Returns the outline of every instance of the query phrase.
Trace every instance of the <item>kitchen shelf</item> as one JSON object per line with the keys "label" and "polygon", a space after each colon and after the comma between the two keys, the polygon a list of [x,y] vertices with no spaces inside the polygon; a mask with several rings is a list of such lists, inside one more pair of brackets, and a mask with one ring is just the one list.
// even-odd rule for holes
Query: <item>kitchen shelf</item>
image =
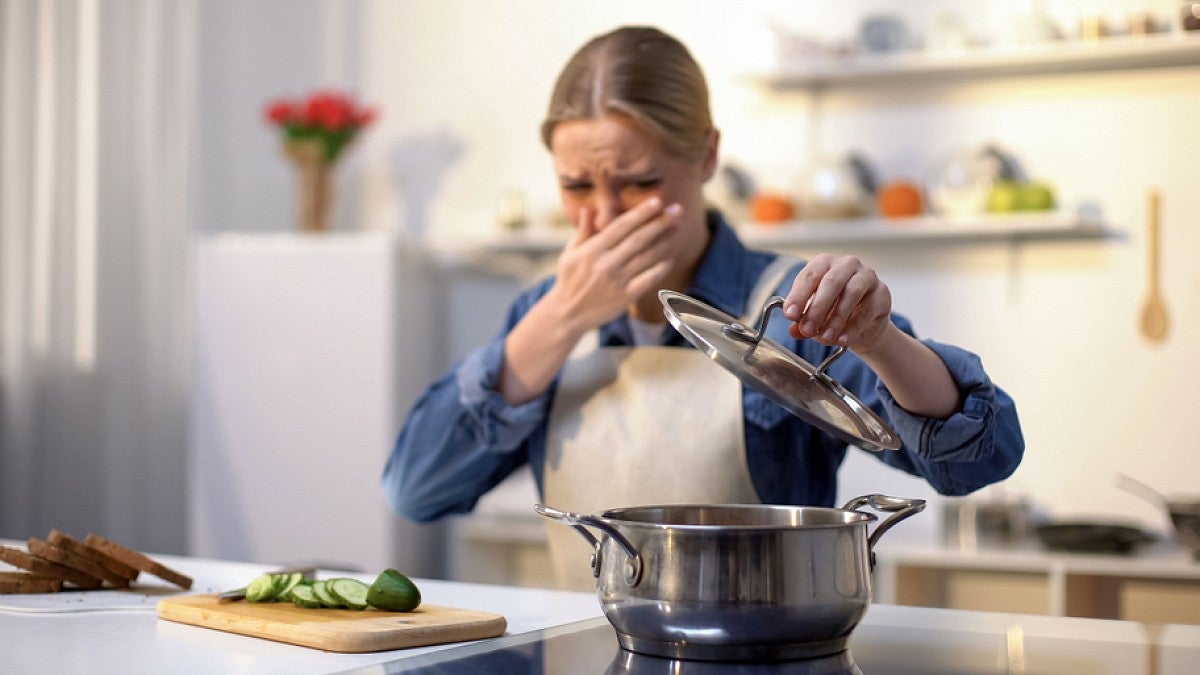
{"label": "kitchen shelf", "polygon": [[[893,219],[871,218],[820,221],[795,221],[771,225],[742,224],[735,228],[747,246],[769,249],[797,249],[821,247],[855,247],[902,242],[925,243],[1013,242],[1048,240],[1081,240],[1111,238],[1117,235],[1097,217],[1058,212],[996,215],[960,216],[923,216]],[[533,229],[470,239],[459,238],[431,245],[444,260],[478,264],[490,259],[512,257],[536,259],[557,254],[567,243],[572,230],[563,229]]]}
{"label": "kitchen shelf", "polygon": [[821,221],[800,221],[770,225],[742,225],[737,229],[746,245],[762,248],[807,248],[823,246],[850,246],[904,242],[938,243],[943,242],[964,242],[1099,239],[1111,237],[1115,234],[1096,218],[1055,212],[1020,214],[964,216],[925,216],[889,219],[879,218]]}
{"label": "kitchen shelf", "polygon": [[1200,65],[1200,33],[1180,31],[1149,36],[1119,36],[1093,40],[1075,40],[1006,47],[979,48],[940,52],[917,51],[887,54],[865,54],[817,56],[805,61],[784,64],[769,72],[752,74],[750,79],[775,88],[817,90],[840,85],[895,83],[925,79],[958,79],[1123,70]]}

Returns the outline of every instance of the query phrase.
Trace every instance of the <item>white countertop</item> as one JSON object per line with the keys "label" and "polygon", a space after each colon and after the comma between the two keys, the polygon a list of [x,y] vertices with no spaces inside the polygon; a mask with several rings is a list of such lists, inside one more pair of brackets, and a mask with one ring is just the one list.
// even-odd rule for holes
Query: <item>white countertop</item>
{"label": "white countertop", "polygon": [[[0,609],[0,631],[5,647],[0,652],[0,672],[243,673],[330,673],[370,666],[456,646],[446,645],[364,654],[338,654],[159,620],[150,603],[144,609],[48,613]],[[1067,669],[1027,672],[1172,673],[1195,672],[1200,665],[1200,626],[1146,626],[1134,622],[1019,615],[874,604],[856,629],[851,644],[852,653],[866,662],[902,650],[910,658],[961,659],[964,668],[982,663],[986,668],[969,672],[992,672],[998,654],[1016,654],[1030,664],[1067,664]],[[508,621],[508,634],[512,635],[602,616],[595,594],[417,579],[425,602],[503,614]],[[154,557],[194,578],[193,592],[209,592],[241,586],[264,569],[264,565],[158,555]],[[14,596],[0,596],[0,604],[15,604]],[[1084,670],[1072,670],[1070,664],[1088,664]],[[369,582],[370,576],[352,575]]]}
{"label": "white countertop", "polygon": [[[445,645],[363,654],[339,654],[212,630],[158,619],[152,602],[138,610],[105,610],[53,613],[0,610],[0,633],[4,645],[0,652],[0,673],[72,673],[76,672],[147,673],[256,673],[332,673],[455,646]],[[425,603],[497,613],[508,619],[507,634],[515,634],[603,615],[595,594],[417,579]],[[155,555],[151,557],[194,578],[193,592],[210,592],[240,587],[265,569],[264,565]],[[17,603],[18,596],[0,596],[0,602]],[[373,576],[337,574],[371,582]],[[153,583],[153,578],[143,574],[137,583]],[[21,547],[21,542],[0,541],[3,545]],[[88,591],[89,596],[110,591]]]}

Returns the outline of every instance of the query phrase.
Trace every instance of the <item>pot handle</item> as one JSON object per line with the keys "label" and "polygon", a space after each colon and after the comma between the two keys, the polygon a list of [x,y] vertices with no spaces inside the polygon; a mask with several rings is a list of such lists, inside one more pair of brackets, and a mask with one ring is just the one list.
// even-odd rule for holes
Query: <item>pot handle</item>
{"label": "pot handle", "polygon": [[909,499],[893,497],[880,494],[872,494],[858,497],[850,500],[842,509],[856,511],[863,506],[869,506],[877,511],[896,512],[879,524],[871,533],[868,538],[868,547],[872,552],[873,561],[873,549],[880,536],[900,521],[925,510],[926,502],[922,499]]}
{"label": "pot handle", "polygon": [[600,542],[585,526],[594,527],[609,535],[625,552],[627,559],[624,569],[624,578],[629,587],[635,587],[640,581],[642,574],[642,559],[636,548],[613,526],[594,516],[563,511],[541,504],[535,504],[534,509],[540,515],[569,525],[583,536],[593,548],[591,563],[593,570],[593,575],[598,577],[600,568]]}

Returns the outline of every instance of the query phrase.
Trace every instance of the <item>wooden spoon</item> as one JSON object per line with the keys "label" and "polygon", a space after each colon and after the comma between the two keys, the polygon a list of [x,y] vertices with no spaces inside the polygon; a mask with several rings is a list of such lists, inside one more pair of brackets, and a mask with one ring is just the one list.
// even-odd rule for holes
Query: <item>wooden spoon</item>
{"label": "wooden spoon", "polygon": [[1151,341],[1158,342],[1164,339],[1168,331],[1168,315],[1166,306],[1160,291],[1159,228],[1159,214],[1160,198],[1157,190],[1152,189],[1149,193],[1148,204],[1148,229],[1147,233],[1149,257],[1148,272],[1148,295],[1143,304],[1140,320],[1142,333]]}

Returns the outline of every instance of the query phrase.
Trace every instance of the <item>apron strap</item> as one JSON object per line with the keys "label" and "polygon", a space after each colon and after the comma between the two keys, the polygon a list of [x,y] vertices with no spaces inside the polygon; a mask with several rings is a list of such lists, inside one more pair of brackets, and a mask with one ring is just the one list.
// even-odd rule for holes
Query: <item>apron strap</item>
{"label": "apron strap", "polygon": [[755,286],[748,297],[745,313],[739,321],[744,326],[752,327],[757,325],[761,317],[763,307],[771,296],[776,293],[788,272],[802,262],[797,258],[787,255],[778,255],[762,272]]}

